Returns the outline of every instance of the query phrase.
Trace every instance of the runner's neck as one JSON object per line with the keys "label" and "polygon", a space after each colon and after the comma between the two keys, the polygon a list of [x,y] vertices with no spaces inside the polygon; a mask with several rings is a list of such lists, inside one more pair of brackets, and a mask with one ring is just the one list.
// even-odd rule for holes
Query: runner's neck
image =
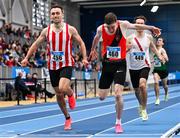
{"label": "runner's neck", "polygon": [[144,31],[142,32],[136,32],[136,37],[139,38],[143,38],[145,35]]}
{"label": "runner's neck", "polygon": [[57,32],[62,31],[64,24],[62,21],[61,23],[55,24],[53,24],[54,31]]}

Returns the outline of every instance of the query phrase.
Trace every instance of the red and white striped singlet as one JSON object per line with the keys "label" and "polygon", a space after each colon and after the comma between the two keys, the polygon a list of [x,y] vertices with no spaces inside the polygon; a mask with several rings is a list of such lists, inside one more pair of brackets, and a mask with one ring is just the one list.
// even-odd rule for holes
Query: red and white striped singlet
{"label": "red and white striped singlet", "polygon": [[48,26],[47,41],[48,39],[48,69],[53,70],[57,70],[63,67],[72,66],[74,65],[74,60],[72,56],[72,40],[69,34],[69,30],[68,32],[69,27],[68,24],[64,23],[63,28],[61,32],[57,32],[53,31],[51,25]]}

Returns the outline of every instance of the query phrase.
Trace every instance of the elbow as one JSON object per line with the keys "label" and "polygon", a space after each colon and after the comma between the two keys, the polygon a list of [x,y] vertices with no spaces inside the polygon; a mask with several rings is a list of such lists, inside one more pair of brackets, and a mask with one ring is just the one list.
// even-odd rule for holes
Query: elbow
{"label": "elbow", "polygon": [[79,43],[79,44],[81,48],[85,48],[85,43],[83,41]]}

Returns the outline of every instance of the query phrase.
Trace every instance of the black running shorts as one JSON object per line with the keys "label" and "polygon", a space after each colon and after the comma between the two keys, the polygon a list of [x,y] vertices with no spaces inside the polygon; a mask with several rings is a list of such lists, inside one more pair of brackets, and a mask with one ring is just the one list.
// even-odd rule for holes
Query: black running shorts
{"label": "black running shorts", "polygon": [[101,89],[106,89],[110,88],[111,85],[114,80],[114,84],[117,84],[124,85],[126,77],[126,60],[120,60],[122,61],[114,62],[102,62],[102,73],[100,78],[99,87]]}
{"label": "black running shorts", "polygon": [[140,77],[141,78],[143,78],[147,80],[149,75],[150,68],[148,67],[144,67],[146,68],[143,68],[139,70],[130,70],[132,69],[129,70],[130,74],[131,81],[133,86],[133,88],[138,88],[139,86]]}
{"label": "black running shorts", "polygon": [[66,78],[70,80],[71,80],[72,74],[72,67],[63,67],[63,68],[56,70],[49,70],[50,77],[51,83],[53,87],[58,87],[59,86],[59,82],[60,78]]}
{"label": "black running shorts", "polygon": [[154,69],[153,74],[156,73],[160,76],[160,79],[166,79],[164,78],[168,77],[168,71],[166,70],[155,70]]}

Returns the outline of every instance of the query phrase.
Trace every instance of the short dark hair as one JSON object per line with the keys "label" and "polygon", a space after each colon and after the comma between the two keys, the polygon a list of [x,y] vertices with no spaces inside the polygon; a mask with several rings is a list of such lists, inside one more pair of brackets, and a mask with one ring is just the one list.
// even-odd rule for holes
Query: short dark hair
{"label": "short dark hair", "polygon": [[145,24],[147,22],[147,18],[145,16],[141,15],[140,16],[136,16],[134,19],[134,23],[135,23],[137,19],[143,19]]}
{"label": "short dark hair", "polygon": [[105,15],[104,23],[108,24],[109,25],[116,22],[117,20],[117,16],[112,12],[110,12]]}
{"label": "short dark hair", "polygon": [[51,12],[51,9],[56,8],[60,8],[63,13],[63,7],[57,4],[53,4],[50,9]]}
{"label": "short dark hair", "polygon": [[161,36],[160,36],[156,39],[159,40],[157,39],[162,39],[163,43],[165,43],[165,41],[163,37]]}

